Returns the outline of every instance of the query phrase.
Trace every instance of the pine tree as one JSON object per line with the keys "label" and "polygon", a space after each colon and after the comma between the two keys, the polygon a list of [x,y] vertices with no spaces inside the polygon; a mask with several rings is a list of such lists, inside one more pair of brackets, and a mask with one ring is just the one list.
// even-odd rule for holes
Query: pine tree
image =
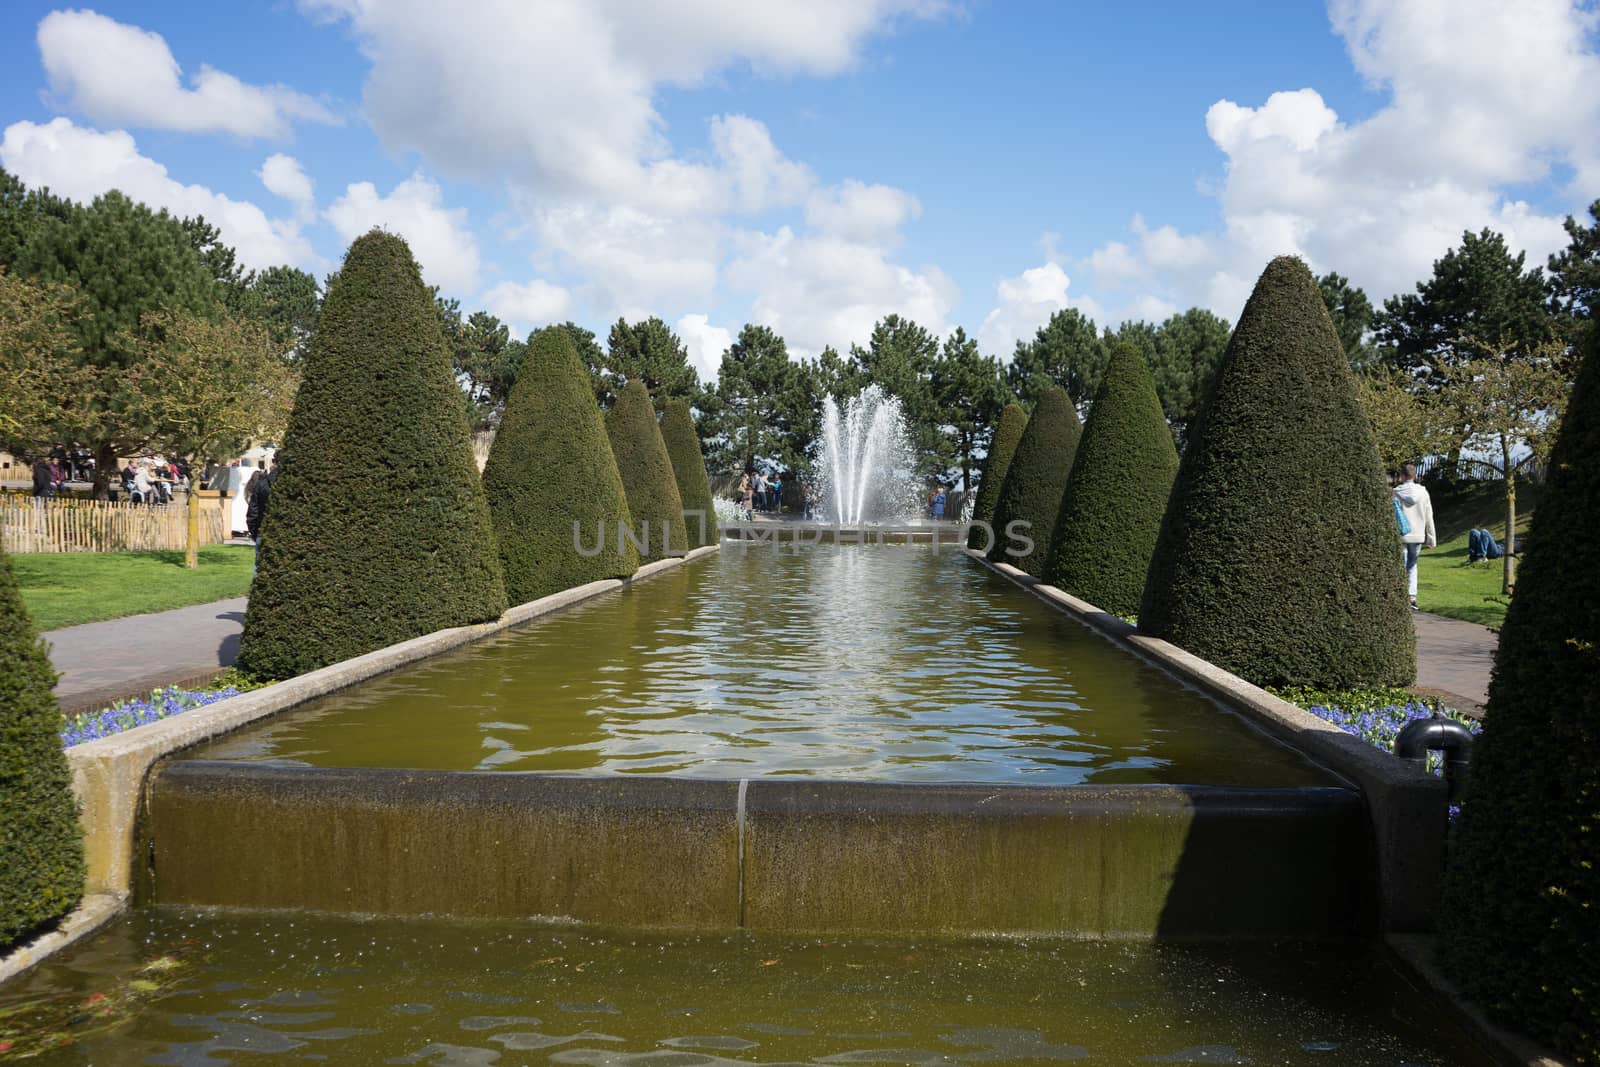
{"label": "pine tree", "polygon": [[619,534],[619,526],[632,527],[622,480],[586,372],[568,331],[548,328],[534,334],[482,474],[511,602],[520,604],[595,580],[630,577],[639,565],[637,549]]}
{"label": "pine tree", "polygon": [[1600,339],[1593,334],[1551,457],[1550,474],[1531,524],[1517,587],[1500,634],[1482,734],[1475,747],[1469,784],[1455,833],[1438,921],[1442,963],[1466,992],[1494,1016],[1585,1063],[1600,1063],[1600,850],[1600,763],[1594,758],[1600,740],[1600,482]]}
{"label": "pine tree", "polygon": [[376,229],[354,241],[326,298],[272,483],[257,576],[251,591],[239,656],[241,668],[261,678],[284,678],[444,628],[498,618],[507,602],[487,504],[470,445],[466,416],[434,305],[404,240]]}
{"label": "pine tree", "polygon": [[1344,351],[1314,278],[1301,260],[1283,256],[1269,263],[1242,313],[1182,461],[1152,558],[1139,612],[1140,631],[1167,640],[1256,684],[1329,688],[1409,684],[1414,674],[1414,639],[1390,497],[1370,427],[1359,405]]}
{"label": "pine tree", "polygon": [[[1008,468],[994,514],[995,541],[989,552],[990,560],[1008,563],[1038,577],[1047,558],[1064,487],[1072,466],[1082,429],[1078,415],[1066,391],[1052,383],[1040,388],[1038,402],[1024,428]],[[1013,542],[1009,531],[1015,522],[1017,531],[1033,543],[1029,551],[1021,552],[1023,541]]]}
{"label": "pine tree", "polygon": [[[660,425],[684,509],[689,546],[695,548],[717,543],[720,537],[706,467],[688,402],[680,399],[668,399]],[[702,516],[687,515],[687,511],[702,511]]]}
{"label": "pine tree", "polygon": [[9,557],[0,549],[0,953],[40,927],[68,913],[82,897],[84,873],[83,847],[68,767],[60,736],[62,719],[52,691],[56,677],[43,642],[39,640],[24,606]]}
{"label": "pine tree", "polygon": [[683,506],[673,468],[644,382],[635,379],[623,388],[614,407],[606,414],[606,427],[626,494],[634,526],[644,546],[640,556],[647,561],[685,553],[691,547],[684,520]]}
{"label": "pine tree", "polygon": [[1127,616],[1137,612],[1150,560],[1179,461],[1150,370],[1137,349],[1124,341],[1115,345],[1076,452],[1076,456],[1062,496],[1044,580],[1111,613]]}
{"label": "pine tree", "polygon": [[1023,433],[1028,417],[1021,405],[1011,402],[1005,406],[997,423],[982,470],[972,516],[973,529],[969,532],[968,547],[978,549],[988,542],[981,523],[993,523],[995,508],[1017,445]]}

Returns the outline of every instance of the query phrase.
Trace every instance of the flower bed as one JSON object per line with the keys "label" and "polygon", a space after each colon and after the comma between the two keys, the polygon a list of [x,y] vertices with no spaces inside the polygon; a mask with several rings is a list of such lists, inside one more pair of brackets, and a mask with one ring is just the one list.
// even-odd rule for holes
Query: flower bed
{"label": "flower bed", "polygon": [[63,717],[60,733],[64,748],[109,736],[214,703],[260,686],[230,670],[213,682],[211,687],[199,690],[186,690],[170,687],[155,690],[145,699],[120,701],[100,711],[80,713]]}

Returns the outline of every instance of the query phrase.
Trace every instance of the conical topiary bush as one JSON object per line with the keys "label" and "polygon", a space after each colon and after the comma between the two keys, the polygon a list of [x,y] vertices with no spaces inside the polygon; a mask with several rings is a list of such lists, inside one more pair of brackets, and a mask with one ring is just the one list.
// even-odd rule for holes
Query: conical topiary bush
{"label": "conical topiary bush", "polygon": [[997,423],[982,469],[972,517],[973,529],[969,532],[968,548],[981,549],[988,543],[986,533],[980,524],[993,522],[995,508],[1017,445],[1027,422],[1027,414],[1020,404],[1010,403],[1005,406]]}
{"label": "conical topiary bush", "polygon": [[519,604],[596,580],[629,577],[638,568],[638,554],[631,541],[619,536],[619,528],[632,526],[622,481],[586,371],[568,331],[546,328],[532,338],[522,371],[511,393],[482,475],[511,601]]}
{"label": "conical topiary bush", "polygon": [[[671,463],[683,508],[689,547],[694,548],[717,543],[720,537],[705,463],[688,402],[680,398],[666,400],[660,424],[661,432]],[[688,515],[692,511],[701,511],[700,515]]]}
{"label": "conical topiary bush", "polygon": [[44,645],[37,637],[23,603],[9,557],[0,550],[0,954],[39,927],[70,912],[82,896],[84,874],[83,845],[60,731],[63,722],[52,690],[57,678]]}
{"label": "conical topiary bush", "polygon": [[1124,341],[1116,343],[1081,437],[1065,488],[1043,580],[1114,614],[1127,616],[1137,613],[1154,545],[1180,461],[1149,369],[1136,347]]}
{"label": "conical topiary bush", "polygon": [[1600,339],[1592,336],[1557,441],[1498,645],[1482,734],[1475,746],[1469,783],[1455,832],[1438,921],[1442,963],[1456,982],[1489,1013],[1584,1063],[1600,1063],[1600,812],[1600,553]]}
{"label": "conical topiary bush", "polygon": [[642,545],[641,558],[651,560],[685,553],[690,547],[684,521],[683,506],[669,457],[648,391],[642,381],[629,382],[606,417],[606,427],[626,494],[633,525]]}
{"label": "conical topiary bush", "polygon": [[[1081,432],[1081,423],[1066,391],[1052,383],[1042,387],[1037,403],[1016,446],[995,509],[993,524],[995,541],[987,556],[993,561],[1008,563],[1038,577],[1047,558],[1062,493],[1071,468]],[[1018,532],[1033,544],[1028,551],[1026,541],[1014,541],[1008,531],[1014,521]]]}
{"label": "conical topiary bush", "polygon": [[1312,274],[1298,257],[1281,257],[1270,262],[1253,291],[1219,365],[1211,395],[1185,452],[1152,557],[1139,613],[1140,631],[1165,639],[1259,685],[1331,688],[1408,684],[1414,675],[1415,643],[1390,496],[1369,424],[1360,407],[1343,349]]}
{"label": "conical topiary bush", "polygon": [[408,247],[400,237],[375,230],[355,240],[325,299],[281,452],[264,525],[259,569],[251,590],[238,661],[241,668],[261,678],[284,678],[440,629],[498,618],[507,604],[485,496],[471,449],[467,421],[434,305]]}

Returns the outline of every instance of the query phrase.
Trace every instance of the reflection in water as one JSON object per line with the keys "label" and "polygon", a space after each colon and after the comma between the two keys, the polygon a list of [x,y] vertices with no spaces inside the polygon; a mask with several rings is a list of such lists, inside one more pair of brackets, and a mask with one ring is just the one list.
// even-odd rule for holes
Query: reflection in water
{"label": "reflection in water", "polygon": [[[868,940],[844,942],[738,935],[675,936],[510,924],[233,915],[146,908],[0,992],[0,1045],[42,1067],[306,1063],[466,1065],[567,1064],[719,1067],[738,1064],[1037,1064],[1240,1063],[1353,1067],[1482,1067],[1484,1062],[1372,950],[1324,945],[1187,947],[1035,940]],[[165,960],[161,983],[148,983],[154,959]],[[486,1015],[485,1001],[515,1006]]]}
{"label": "reflection in water", "polygon": [[200,752],[206,758],[271,759],[326,766],[604,773],[634,772],[726,778],[778,774],[913,781],[1290,785],[1322,782],[1304,763],[1199,696],[956,553],[919,546],[819,546],[801,550],[727,543],[721,553],[523,628],[328,697]]}

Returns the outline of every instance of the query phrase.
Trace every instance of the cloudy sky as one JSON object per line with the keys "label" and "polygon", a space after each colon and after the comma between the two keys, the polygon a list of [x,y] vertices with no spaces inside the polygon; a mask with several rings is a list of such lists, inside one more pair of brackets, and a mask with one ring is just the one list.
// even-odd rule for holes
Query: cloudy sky
{"label": "cloudy sky", "polygon": [[113,187],[181,214],[204,213],[253,267],[289,263],[323,275],[354,236],[379,224],[408,238],[431,284],[524,330],[568,317],[602,332],[615,317],[658,315],[676,327],[705,373],[744,321],[773,325],[800,354],[863,340],[878,317],[896,311],[942,333],[961,324],[1002,357],[1060,306],[1078,306],[1101,322],[1160,317],[1197,303],[1233,320],[1264,262],[1286,251],[1350,276],[1377,298],[1411,286],[1466,228],[1495,227],[1538,262],[1564,242],[1560,222],[1600,196],[1600,13],[1591,0],[1333,0],[1317,3],[944,0],[331,0],[107,2],[91,10],[12,0],[0,12],[0,163],[29,183],[85,200]]}

